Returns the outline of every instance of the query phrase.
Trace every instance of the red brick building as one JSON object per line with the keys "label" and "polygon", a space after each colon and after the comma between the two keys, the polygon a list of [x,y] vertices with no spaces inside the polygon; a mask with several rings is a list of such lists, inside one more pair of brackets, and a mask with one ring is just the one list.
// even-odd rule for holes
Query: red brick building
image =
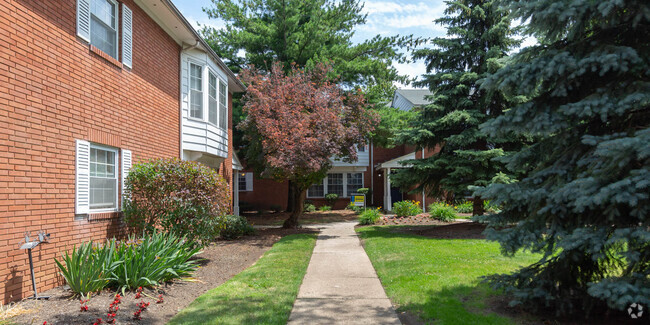
{"label": "red brick building", "polygon": [[0,293],[4,303],[33,295],[26,251],[19,248],[25,232],[30,232],[33,238],[41,230],[51,235],[49,242],[38,246],[34,252],[37,285],[39,292],[62,284],[53,259],[80,241],[104,239],[119,234],[122,228],[120,214],[122,181],[133,163],[154,157],[176,157],[203,162],[216,169],[231,183],[233,175],[232,124],[232,93],[243,91],[244,87],[169,1],[111,0],[54,0],[48,1],[0,0]]}
{"label": "red brick building", "polygon": [[[416,150],[412,147],[403,145],[388,149],[377,146],[372,144],[358,148],[358,161],[349,163],[334,159],[332,161],[333,166],[321,183],[315,184],[307,191],[307,200],[312,202],[317,206],[328,205],[324,197],[331,192],[339,195],[339,199],[334,204],[333,209],[343,209],[350,203],[350,195],[360,188],[370,188],[371,192],[366,202],[370,206],[381,207],[386,210],[392,210],[392,203],[404,200],[417,200],[426,211],[426,205],[433,202],[434,198],[423,196],[422,193],[410,194],[390,185],[389,175],[398,169],[409,167],[398,163],[401,161],[431,156],[435,152],[430,150]],[[277,206],[286,210],[288,197],[288,186],[286,182],[281,183],[266,179],[256,179],[251,171],[239,172],[238,185],[240,204],[254,210],[267,209]],[[409,110],[427,103],[426,96],[431,94],[426,90],[397,90],[391,106],[405,110]]]}

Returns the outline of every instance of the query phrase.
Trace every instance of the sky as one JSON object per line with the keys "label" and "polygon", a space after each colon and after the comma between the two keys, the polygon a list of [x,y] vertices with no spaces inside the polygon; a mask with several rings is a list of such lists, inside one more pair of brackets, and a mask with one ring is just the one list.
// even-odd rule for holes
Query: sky
{"label": "sky", "polygon": [[[412,35],[416,37],[441,37],[445,35],[445,28],[432,22],[442,16],[445,8],[444,0],[366,0],[363,11],[368,14],[366,24],[359,26],[352,41],[359,42],[371,38],[378,34],[383,36],[400,35]],[[224,26],[224,22],[208,18],[201,8],[211,6],[211,0],[172,0],[173,2],[193,26],[198,29],[198,24],[220,28]],[[423,61],[394,65],[401,74],[415,78],[425,73],[425,65]],[[414,88],[408,85],[397,85],[401,88]]]}

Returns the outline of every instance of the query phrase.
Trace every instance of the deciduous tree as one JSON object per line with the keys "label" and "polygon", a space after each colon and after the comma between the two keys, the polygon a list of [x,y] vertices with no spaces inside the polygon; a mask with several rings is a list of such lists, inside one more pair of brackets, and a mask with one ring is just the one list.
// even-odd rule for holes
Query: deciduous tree
{"label": "deciduous tree", "polygon": [[308,70],[292,66],[286,74],[281,63],[275,63],[268,74],[255,68],[241,70],[241,78],[248,86],[244,109],[246,117],[240,126],[250,144],[246,149],[246,158],[262,176],[281,180],[289,180],[294,198],[291,216],[284,222],[284,227],[291,228],[298,226],[298,217],[302,214],[307,188],[322,178],[331,165],[330,157],[335,155],[350,160],[357,160],[355,144],[364,144],[376,121],[374,114],[366,110],[364,96],[359,90],[346,92],[330,77],[333,71],[330,66],[319,64]]}
{"label": "deciduous tree", "polygon": [[[366,22],[362,1],[353,0],[212,0],[212,5],[203,9],[210,18],[219,19],[225,21],[225,27],[218,29],[205,25],[201,32],[206,40],[232,70],[236,72],[250,65],[254,65],[259,70],[269,72],[274,62],[289,63],[284,66],[285,72],[290,72],[292,62],[299,68],[309,68],[321,63],[330,64],[338,76],[340,83],[349,89],[361,88],[368,103],[376,104],[388,99],[392,94],[395,82],[405,83],[409,77],[399,74],[393,63],[403,62],[407,59],[400,49],[412,43],[413,39],[409,36],[377,36],[359,43],[353,42],[354,30]],[[245,140],[236,142],[237,147],[244,148],[249,145],[237,128],[233,138]],[[241,108],[235,95],[234,112],[238,116]],[[289,195],[288,209],[291,210],[293,195]]]}

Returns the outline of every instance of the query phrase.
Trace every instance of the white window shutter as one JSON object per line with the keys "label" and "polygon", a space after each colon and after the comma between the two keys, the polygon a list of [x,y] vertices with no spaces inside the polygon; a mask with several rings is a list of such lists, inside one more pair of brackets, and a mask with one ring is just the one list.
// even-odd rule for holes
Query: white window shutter
{"label": "white window shutter", "polygon": [[253,173],[249,173],[251,172],[245,174],[247,175],[245,176],[246,180],[246,191],[253,191]]}
{"label": "white window shutter", "polygon": [[88,214],[90,209],[90,143],[82,140],[76,140],[76,177],[75,200],[75,214]]}
{"label": "white window shutter", "polygon": [[90,0],[77,0],[77,35],[88,42],[90,42]]}
{"label": "white window shutter", "polygon": [[122,150],[122,159],[121,163],[122,169],[121,175],[122,173],[122,206],[124,206],[125,199],[129,196],[125,189],[125,181],[127,177],[132,166],[132,152],[129,150]]}
{"label": "white window shutter", "polygon": [[123,64],[132,69],[133,49],[132,47],[133,43],[132,35],[133,29],[133,12],[126,6],[122,3],[122,60]]}

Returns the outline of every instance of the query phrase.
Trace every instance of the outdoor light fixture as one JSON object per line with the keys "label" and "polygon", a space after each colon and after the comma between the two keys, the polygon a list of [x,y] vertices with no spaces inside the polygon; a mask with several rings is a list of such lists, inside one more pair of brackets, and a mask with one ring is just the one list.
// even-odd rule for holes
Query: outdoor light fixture
{"label": "outdoor light fixture", "polygon": [[32,254],[32,250],[40,244],[49,242],[50,234],[45,233],[43,230],[38,233],[38,239],[34,241],[30,241],[29,232],[25,232],[25,244],[21,245],[20,249],[27,249],[28,251],[29,261],[30,265],[31,277],[33,288],[34,295],[28,299],[49,299],[49,296],[38,296],[35,278],[34,268]]}

